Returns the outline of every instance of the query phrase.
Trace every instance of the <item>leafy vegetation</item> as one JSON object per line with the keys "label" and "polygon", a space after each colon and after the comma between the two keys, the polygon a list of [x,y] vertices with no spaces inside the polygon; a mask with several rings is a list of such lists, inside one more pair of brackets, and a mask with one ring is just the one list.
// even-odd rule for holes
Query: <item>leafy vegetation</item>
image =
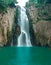
{"label": "leafy vegetation", "polygon": [[0,0],[0,12],[5,11],[7,10],[7,6],[13,6],[16,1],[17,0]]}
{"label": "leafy vegetation", "polygon": [[0,0],[1,1],[2,1],[7,5],[13,3],[11,2],[15,3],[17,1],[15,0]]}
{"label": "leafy vegetation", "polygon": [[29,2],[31,2],[37,6],[41,6],[46,4],[47,3],[51,3],[51,0],[29,0]]}
{"label": "leafy vegetation", "polygon": [[0,3],[0,12],[5,11],[6,11],[6,7],[7,7],[5,3],[3,3],[5,2],[1,0]]}

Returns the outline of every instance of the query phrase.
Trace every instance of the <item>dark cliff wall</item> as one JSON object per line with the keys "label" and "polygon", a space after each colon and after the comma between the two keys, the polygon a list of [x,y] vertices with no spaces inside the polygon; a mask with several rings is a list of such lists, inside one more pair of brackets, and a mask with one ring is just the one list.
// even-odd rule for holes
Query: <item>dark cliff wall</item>
{"label": "dark cliff wall", "polygon": [[[51,31],[50,33],[51,29],[51,12],[50,14],[51,10],[51,5],[48,0],[48,4],[46,1],[46,3],[42,3],[42,5],[40,6],[36,4],[31,1],[31,2],[28,3],[27,10],[29,14],[27,15],[30,17],[28,17],[31,23],[32,26],[31,27],[33,28],[35,36],[36,36],[36,41],[37,41],[36,45],[47,46],[51,47],[51,40],[50,42],[51,38]],[[37,6],[36,7],[36,5],[37,5]],[[30,19],[31,19],[32,20],[30,20]]]}

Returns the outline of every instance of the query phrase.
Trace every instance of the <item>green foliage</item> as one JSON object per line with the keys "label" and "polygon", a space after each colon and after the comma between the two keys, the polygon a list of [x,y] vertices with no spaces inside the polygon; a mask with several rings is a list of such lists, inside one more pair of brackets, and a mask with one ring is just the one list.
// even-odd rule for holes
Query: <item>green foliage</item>
{"label": "green foliage", "polygon": [[0,3],[0,12],[5,11],[6,11],[6,7],[7,7],[5,3],[3,3],[5,2],[1,0]]}
{"label": "green foliage", "polygon": [[46,0],[29,0],[29,2],[31,2],[37,6],[38,7],[39,5],[39,7],[46,3],[48,1]]}
{"label": "green foliage", "polygon": [[12,31],[9,31],[9,29],[7,29],[7,45],[10,45],[11,40],[12,36]]}
{"label": "green foliage", "polygon": [[7,36],[10,40],[11,33],[13,32],[9,31],[9,28],[7,31]]}
{"label": "green foliage", "polygon": [[51,21],[51,17],[49,17],[43,20]]}
{"label": "green foliage", "polygon": [[[7,5],[8,7],[11,3],[15,3],[17,1],[15,0],[0,0],[0,12],[8,10],[7,9]],[[12,6],[13,6],[13,5],[12,4]]]}
{"label": "green foliage", "polygon": [[37,17],[36,23],[37,22],[39,22],[41,20],[40,17]]}
{"label": "green foliage", "polygon": [[38,0],[29,0],[29,2],[33,2],[32,3],[37,5],[38,4]]}
{"label": "green foliage", "polygon": [[43,12],[44,15],[48,15],[48,12],[46,11]]}
{"label": "green foliage", "polygon": [[15,3],[17,1],[15,0],[4,0],[4,3],[7,4],[7,5],[13,3],[11,2]]}
{"label": "green foliage", "polygon": [[27,7],[29,7],[29,3],[27,1],[26,6]]}
{"label": "green foliage", "polygon": [[[46,4],[47,3],[51,3],[51,0],[29,0],[29,3],[31,3],[35,5],[37,7],[41,7],[41,6]],[[28,7],[29,5],[27,2],[26,6]]]}

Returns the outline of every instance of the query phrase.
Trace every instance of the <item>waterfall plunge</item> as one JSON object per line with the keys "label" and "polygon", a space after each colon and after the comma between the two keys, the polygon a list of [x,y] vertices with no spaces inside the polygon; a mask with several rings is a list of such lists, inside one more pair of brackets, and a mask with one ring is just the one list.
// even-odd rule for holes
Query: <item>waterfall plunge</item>
{"label": "waterfall plunge", "polygon": [[[24,8],[26,1],[22,3],[22,1],[20,0],[19,1],[18,5],[20,6],[19,12],[20,11],[18,19],[18,25],[19,25],[21,29],[21,33],[18,38],[18,46],[27,46],[27,47],[31,46],[30,36],[29,31],[29,23],[28,18],[26,14],[26,9]],[[24,4],[23,5],[23,3],[24,3]]]}

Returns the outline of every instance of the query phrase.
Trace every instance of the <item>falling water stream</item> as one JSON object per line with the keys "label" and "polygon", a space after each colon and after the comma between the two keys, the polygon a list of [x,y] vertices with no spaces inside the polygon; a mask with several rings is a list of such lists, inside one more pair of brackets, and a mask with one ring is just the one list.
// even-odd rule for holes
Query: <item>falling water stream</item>
{"label": "falling water stream", "polygon": [[19,27],[20,25],[21,33],[18,38],[18,46],[31,46],[30,36],[29,31],[29,23],[28,18],[26,14],[26,10],[24,6],[25,6],[25,2],[24,5],[21,0],[21,6],[19,1],[18,5],[20,6],[19,12],[21,13],[19,13],[18,22]]}
{"label": "falling water stream", "polygon": [[18,38],[18,46],[31,46],[30,36],[29,31],[29,23],[26,13],[26,9],[24,7],[20,7],[20,18],[19,16],[20,20],[18,20],[18,23],[21,29],[21,33],[19,37]]}

